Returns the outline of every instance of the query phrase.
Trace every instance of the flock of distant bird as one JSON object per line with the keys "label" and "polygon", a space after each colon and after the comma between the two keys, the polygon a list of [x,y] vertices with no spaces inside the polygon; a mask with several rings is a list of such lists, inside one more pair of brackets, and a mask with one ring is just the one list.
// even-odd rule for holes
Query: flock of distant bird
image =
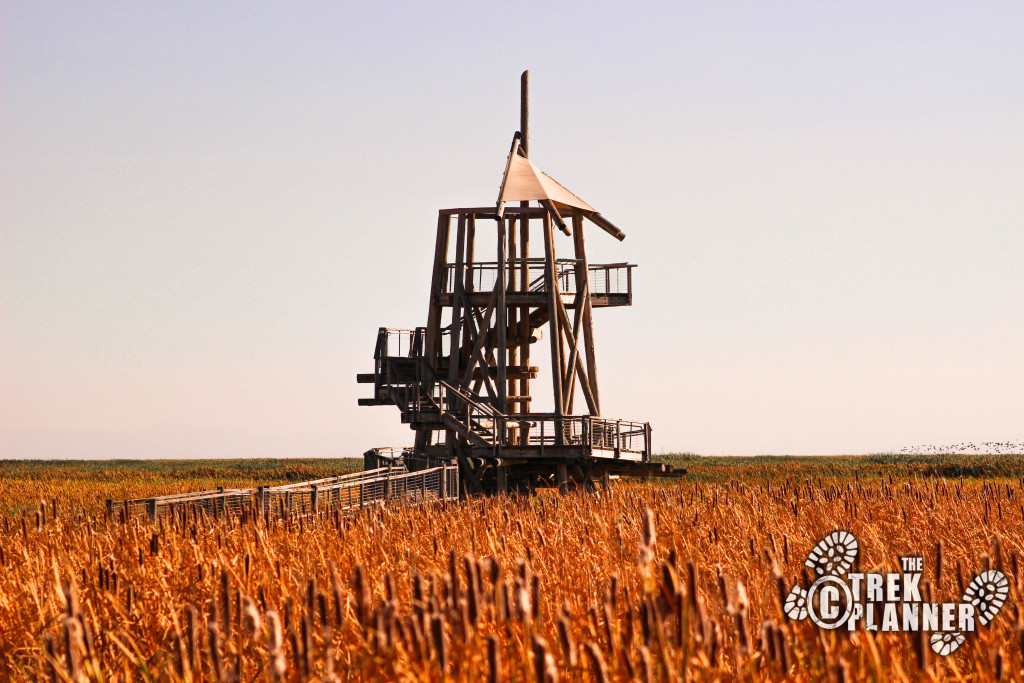
{"label": "flock of distant bird", "polygon": [[1024,453],[1024,441],[1017,441],[997,442],[986,441],[978,443],[970,442],[948,445],[926,445],[901,448],[900,453],[911,455],[940,454],[990,454],[1007,455],[1014,454],[1019,455]]}

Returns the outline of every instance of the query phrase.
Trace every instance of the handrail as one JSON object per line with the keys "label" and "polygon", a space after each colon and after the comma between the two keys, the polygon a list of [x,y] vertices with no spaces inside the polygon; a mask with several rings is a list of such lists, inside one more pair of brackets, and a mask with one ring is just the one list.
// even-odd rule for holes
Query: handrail
{"label": "handrail", "polygon": [[485,403],[481,403],[462,391],[443,380],[438,380],[437,384],[446,390],[447,392],[455,394],[459,399],[473,407],[481,410],[496,418],[504,416],[493,407]]}
{"label": "handrail", "polygon": [[[367,471],[376,472],[379,470],[368,470],[366,471],[358,472],[315,480],[286,484],[265,488],[264,491],[280,491],[295,490],[302,487],[308,487],[314,485],[319,486],[326,483],[329,486],[336,483],[345,483],[349,481],[358,480],[364,477]],[[398,470],[405,472],[405,466],[389,466],[378,469],[381,470]]]}
{"label": "handrail", "polygon": [[[544,291],[547,265],[545,259],[514,259],[504,265],[491,261],[477,262],[463,265],[463,276],[468,290],[480,293],[492,290],[498,280],[498,270],[503,267],[506,271],[505,278],[509,293],[538,293]],[[592,295],[630,294],[631,289],[631,269],[636,266],[627,262],[622,263],[588,264],[588,285]],[[576,293],[578,289],[576,281],[577,259],[558,259],[555,265],[555,276],[559,281],[559,288],[564,293]],[[454,293],[457,278],[457,264],[447,263],[445,267],[445,275],[442,292],[447,294]],[[519,265],[524,263],[541,272],[526,283],[521,282]]]}
{"label": "handrail", "polygon": [[297,500],[305,511],[307,500],[314,511],[323,499],[345,510],[373,502],[397,499],[414,502],[458,498],[458,465],[442,465],[410,473],[403,468],[383,468],[329,478],[269,487],[234,489],[224,489],[118,501],[107,500],[108,513],[124,508],[127,515],[132,508],[144,507],[152,520],[162,511],[185,508],[194,505],[215,514],[231,509],[240,511],[245,509],[267,511],[275,506],[274,499],[290,511]]}

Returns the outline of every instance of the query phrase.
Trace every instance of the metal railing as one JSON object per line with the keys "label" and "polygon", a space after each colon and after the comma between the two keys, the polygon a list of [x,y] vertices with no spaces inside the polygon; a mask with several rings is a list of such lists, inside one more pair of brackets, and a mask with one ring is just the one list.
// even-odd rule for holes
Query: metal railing
{"label": "metal railing", "polygon": [[[631,271],[636,265],[625,263],[611,264],[589,264],[588,269],[588,283],[591,296],[604,296],[616,294],[627,295],[631,293]],[[508,293],[538,293],[546,291],[544,271],[545,259],[515,259],[505,264],[505,277]],[[475,262],[463,266],[463,282],[467,291],[486,292],[492,291],[498,279],[499,266],[498,262]],[[576,274],[577,259],[558,259],[555,268],[559,291],[564,294],[576,294],[578,290]],[[454,293],[458,274],[456,265],[449,263],[446,267],[444,293]],[[529,266],[530,281],[524,284],[520,267],[524,260]]]}
{"label": "metal railing", "polygon": [[458,499],[459,493],[458,465],[446,465],[409,473],[403,466],[391,466],[335,477],[277,486],[240,489],[224,489],[120,501],[107,500],[107,510],[113,514],[122,509],[127,516],[144,512],[153,520],[159,515],[184,509],[200,509],[215,517],[227,513],[241,513],[244,509],[256,514],[310,514],[325,508],[346,511],[381,502],[398,502],[402,504],[419,504],[432,501]]}
{"label": "metal railing", "polygon": [[623,454],[640,455],[645,462],[650,459],[650,423],[591,416],[532,415],[502,417],[506,428],[511,445],[532,446],[542,448],[556,446],[585,446],[591,449],[614,451],[614,457],[619,457]]}
{"label": "metal railing", "polygon": [[375,347],[374,358],[379,361],[389,357],[405,357],[410,358],[422,355],[423,340],[425,335],[425,328],[421,327],[413,329],[387,328],[381,327],[378,331],[378,339]]}
{"label": "metal railing", "polygon": [[[481,398],[464,392],[442,380],[426,376],[418,366],[413,369],[412,381],[387,385],[395,404],[402,406],[412,422],[455,420],[467,434],[471,432],[487,444],[514,447],[580,446],[614,452],[614,456],[639,455],[644,462],[650,459],[650,425],[646,422],[583,415],[562,417],[548,414],[505,415]],[[391,373],[385,362],[384,383],[388,384]]]}
{"label": "metal railing", "polygon": [[[421,354],[425,328],[410,330],[380,328],[375,354],[378,391],[387,391],[411,422],[456,422],[468,438],[471,433],[490,446],[513,447],[583,446],[591,450],[611,451],[616,458],[625,455],[631,459],[638,455],[642,461],[650,461],[650,424],[645,422],[588,416],[560,416],[547,414],[503,415],[482,397],[469,394],[436,377],[424,364]],[[606,266],[591,267],[592,272]]]}

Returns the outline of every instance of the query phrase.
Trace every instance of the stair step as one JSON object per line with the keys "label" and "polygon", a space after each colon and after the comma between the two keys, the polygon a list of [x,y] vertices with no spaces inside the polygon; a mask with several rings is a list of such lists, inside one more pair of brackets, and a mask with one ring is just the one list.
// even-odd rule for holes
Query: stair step
{"label": "stair step", "polygon": [[[515,379],[536,379],[539,372],[539,366],[511,365],[506,368],[506,379],[512,380]],[[475,380],[483,379],[483,372],[481,368],[475,368],[471,377]],[[487,369],[489,377],[496,378],[498,373],[498,368],[490,365]]]}
{"label": "stair step", "polygon": [[385,398],[358,398],[358,406],[371,406],[392,405],[396,405],[391,399]]}

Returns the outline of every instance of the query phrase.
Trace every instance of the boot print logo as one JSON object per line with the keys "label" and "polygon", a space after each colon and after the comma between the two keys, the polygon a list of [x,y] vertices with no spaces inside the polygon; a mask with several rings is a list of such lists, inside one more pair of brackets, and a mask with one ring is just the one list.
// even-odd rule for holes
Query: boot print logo
{"label": "boot print logo", "polygon": [[897,632],[929,631],[932,651],[944,657],[957,650],[969,634],[976,630],[978,621],[985,627],[998,615],[1009,594],[1009,583],[1002,571],[986,570],[972,580],[958,603],[923,602],[920,590],[924,559],[916,556],[900,557],[901,572],[884,574],[853,572],[859,549],[858,540],[848,531],[836,530],[817,543],[806,558],[805,565],[814,571],[815,578],[809,587],[794,585],[784,601],[784,610],[789,618],[797,621],[808,619],[821,628],[830,630],[844,627],[851,631],[861,626],[870,631]]}

